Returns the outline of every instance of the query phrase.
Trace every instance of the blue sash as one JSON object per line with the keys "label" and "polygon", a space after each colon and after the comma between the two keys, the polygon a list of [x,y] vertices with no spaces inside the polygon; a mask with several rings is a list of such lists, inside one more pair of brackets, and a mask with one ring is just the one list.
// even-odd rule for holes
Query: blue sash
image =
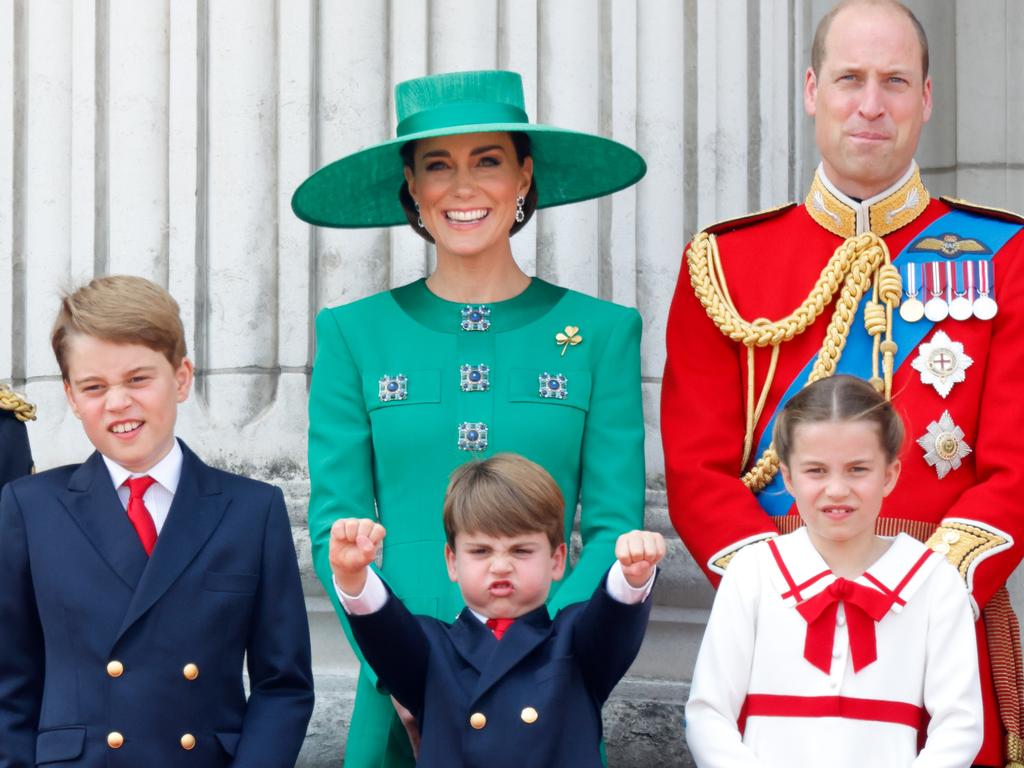
{"label": "blue sash", "polygon": [[[1022,229],[1022,225],[973,214],[958,210],[954,210],[934,220],[914,238],[892,262],[896,266],[909,263],[925,263],[939,261],[973,261],[990,260],[1015,235]],[[864,379],[871,378],[873,342],[864,325],[864,312],[867,302],[862,299],[849,333],[845,348],[836,368],[836,373],[855,375]],[[932,329],[935,324],[925,319],[912,323],[905,322],[897,313],[893,313],[893,340],[899,346],[894,361],[894,370],[898,369]],[[940,238],[950,232],[977,239],[987,246],[987,253],[978,252],[964,253],[947,259],[934,251],[917,250],[914,246],[926,237]],[[767,514],[775,516],[788,514],[794,500],[785,488],[779,472],[767,487],[757,494],[756,498]],[[783,406],[805,386],[817,357],[817,353],[807,363],[787,389],[766,427],[757,446],[755,456],[760,457],[770,444],[775,421]]]}

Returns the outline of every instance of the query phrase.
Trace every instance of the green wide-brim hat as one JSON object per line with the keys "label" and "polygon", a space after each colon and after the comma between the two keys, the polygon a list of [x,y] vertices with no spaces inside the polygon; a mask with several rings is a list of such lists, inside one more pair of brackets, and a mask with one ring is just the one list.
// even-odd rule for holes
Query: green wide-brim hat
{"label": "green wide-brim hat", "polygon": [[409,141],[433,137],[478,132],[523,132],[530,137],[539,209],[595,198],[623,189],[639,181],[647,170],[643,159],[634,149],[602,137],[529,122],[525,111],[521,76],[508,71],[480,71],[440,74],[402,82],[395,89],[398,124],[395,139],[355,152],[320,169],[299,186],[292,198],[292,209],[298,217],[314,225],[347,228],[382,227],[408,223],[398,195],[405,178],[399,149]]}

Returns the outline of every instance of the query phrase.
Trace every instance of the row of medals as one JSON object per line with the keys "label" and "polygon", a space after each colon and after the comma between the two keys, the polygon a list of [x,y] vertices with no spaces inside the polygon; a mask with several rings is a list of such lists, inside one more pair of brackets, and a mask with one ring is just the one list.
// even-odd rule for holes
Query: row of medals
{"label": "row of medals", "polygon": [[[903,283],[903,297],[898,311],[905,322],[914,323],[924,318],[935,323],[951,318],[960,322],[975,317],[987,321],[995,317],[999,308],[994,298],[994,266],[990,260],[966,260],[910,263],[900,267]],[[963,345],[953,341],[941,331],[937,331],[930,342],[921,345],[919,358],[911,364],[920,372],[923,383],[933,385],[941,397],[945,398],[955,382],[964,381],[964,370],[974,362],[964,353]],[[955,425],[949,412],[945,410],[939,420],[932,422],[917,442],[925,451],[925,461],[935,468],[940,480],[950,472],[960,467],[962,459],[972,452],[964,437],[963,431]]]}
{"label": "row of medals", "polygon": [[904,297],[899,308],[899,313],[904,321],[913,323],[925,318],[932,322],[940,322],[948,317],[961,321],[974,317],[983,320],[991,320],[997,314],[998,306],[994,297],[994,264],[988,260],[961,260],[940,262],[908,263],[901,267]]}

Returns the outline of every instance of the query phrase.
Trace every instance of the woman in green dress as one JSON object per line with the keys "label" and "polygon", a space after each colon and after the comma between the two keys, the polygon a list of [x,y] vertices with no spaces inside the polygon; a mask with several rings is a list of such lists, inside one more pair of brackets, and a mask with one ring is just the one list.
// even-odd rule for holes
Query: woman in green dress
{"label": "woman in green dress", "polygon": [[[516,73],[490,71],[439,75],[400,83],[396,88],[399,138],[352,154],[319,170],[298,188],[291,203],[298,217],[320,226],[359,227],[407,224],[437,247],[436,269],[428,278],[319,313],[316,324],[317,346],[310,396],[309,466],[311,481],[309,520],[315,568],[347,633],[328,564],[329,529],[336,518],[377,516],[388,531],[380,570],[392,588],[414,612],[453,620],[463,607],[457,587],[447,579],[443,560],[442,497],[451,471],[461,463],[502,451],[519,452],[547,468],[566,496],[565,528],[568,540],[579,503],[582,552],[549,602],[551,611],[588,598],[613,560],[613,546],[619,533],[642,526],[645,488],[639,352],[640,313],[527,276],[514,261],[509,240],[537,209],[597,197],[636,183],[647,168],[632,149],[604,138],[530,123],[523,108],[522,83]],[[345,757],[346,768],[413,765],[410,739],[372,671],[363,663]]]}

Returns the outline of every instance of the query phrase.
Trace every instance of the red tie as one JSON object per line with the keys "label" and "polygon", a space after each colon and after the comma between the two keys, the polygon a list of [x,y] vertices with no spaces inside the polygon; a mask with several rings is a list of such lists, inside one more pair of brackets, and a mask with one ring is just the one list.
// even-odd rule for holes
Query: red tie
{"label": "red tie", "polygon": [[840,577],[820,593],[798,605],[797,610],[808,623],[805,641],[804,658],[828,675],[830,669],[839,602],[844,602],[854,671],[858,672],[876,660],[877,654],[874,624],[883,618],[893,604],[896,596],[883,594],[875,590]]}
{"label": "red tie", "polygon": [[148,556],[152,553],[157,537],[157,532],[152,517],[143,500],[144,494],[155,481],[153,477],[147,476],[130,478],[124,482],[129,487],[130,496],[127,508],[127,514],[137,533]]}
{"label": "red tie", "polygon": [[491,629],[497,640],[501,640],[507,629],[514,623],[515,619],[513,618],[489,618],[486,622],[487,627]]}

